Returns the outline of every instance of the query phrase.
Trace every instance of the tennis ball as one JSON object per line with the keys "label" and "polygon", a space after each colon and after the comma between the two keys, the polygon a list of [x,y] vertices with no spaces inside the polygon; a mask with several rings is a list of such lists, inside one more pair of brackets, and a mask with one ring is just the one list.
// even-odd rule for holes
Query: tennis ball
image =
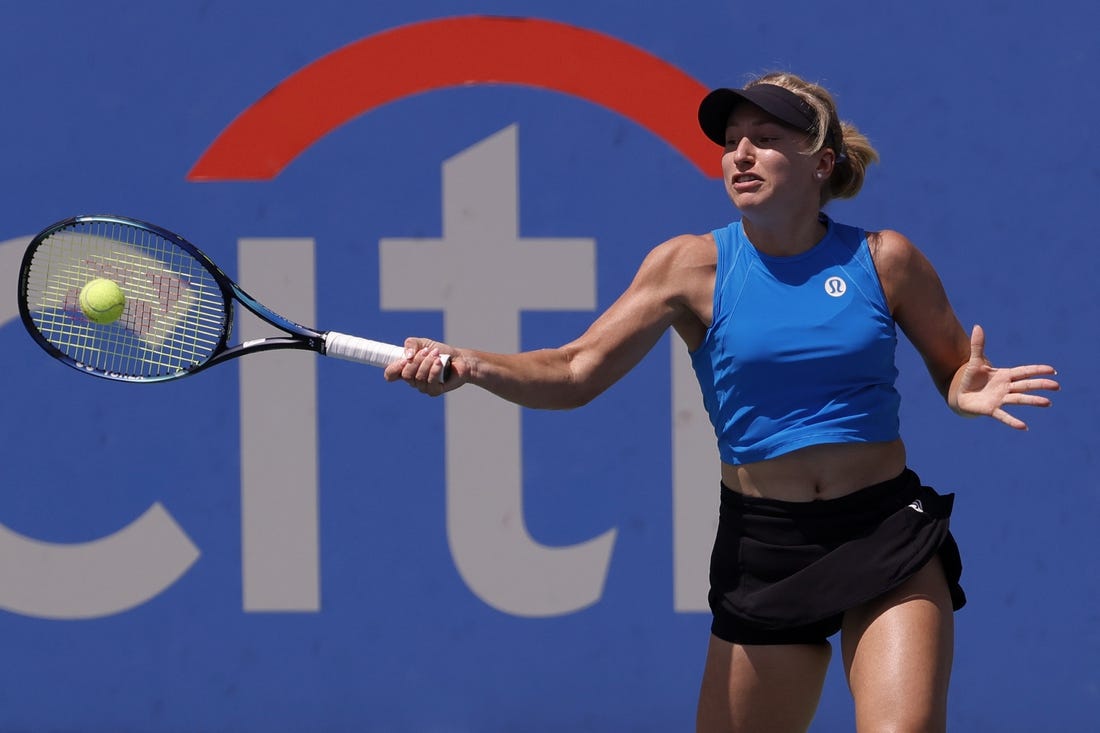
{"label": "tennis ball", "polygon": [[115,322],[121,315],[125,305],[125,297],[121,289],[114,281],[103,278],[92,279],[80,291],[79,302],[83,313],[91,321],[101,325],[105,325]]}

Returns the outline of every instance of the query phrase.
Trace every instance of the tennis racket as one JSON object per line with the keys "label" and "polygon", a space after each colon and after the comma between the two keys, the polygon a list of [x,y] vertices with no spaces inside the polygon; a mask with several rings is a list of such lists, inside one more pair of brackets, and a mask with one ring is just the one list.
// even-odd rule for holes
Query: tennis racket
{"label": "tennis racket", "polygon": [[[318,331],[292,322],[253,299],[196,247],[176,234],[155,225],[120,216],[79,216],[53,224],[33,238],[22,260],[19,275],[18,307],[23,323],[38,344],[58,360],[82,372],[109,379],[132,382],[159,382],[183,377],[246,354],[275,349],[299,349],[379,367],[404,357],[403,347],[331,331]],[[230,345],[234,301],[286,334]],[[88,310],[85,285],[107,279],[115,311],[104,317]],[[443,380],[448,376],[449,365],[444,358]]]}

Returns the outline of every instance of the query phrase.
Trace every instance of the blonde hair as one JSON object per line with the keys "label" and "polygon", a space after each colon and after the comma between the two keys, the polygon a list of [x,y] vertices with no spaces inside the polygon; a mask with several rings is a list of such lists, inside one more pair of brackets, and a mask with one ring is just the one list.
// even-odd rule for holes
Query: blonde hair
{"label": "blonde hair", "polygon": [[822,188],[822,205],[834,198],[845,199],[855,197],[863,186],[867,168],[871,163],[878,162],[879,156],[867,137],[850,123],[839,119],[836,104],[832,96],[824,87],[807,81],[789,72],[771,72],[758,77],[747,84],[746,88],[761,84],[770,84],[784,88],[800,97],[815,110],[816,123],[810,134],[812,144],[808,154],[814,154],[827,147],[832,148],[836,156],[832,174]]}

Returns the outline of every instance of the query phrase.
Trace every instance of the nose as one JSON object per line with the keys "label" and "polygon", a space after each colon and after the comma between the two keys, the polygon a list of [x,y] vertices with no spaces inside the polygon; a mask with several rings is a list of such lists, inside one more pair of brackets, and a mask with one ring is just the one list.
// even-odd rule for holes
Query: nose
{"label": "nose", "polygon": [[754,157],[755,150],[747,137],[743,137],[733,146],[728,148],[727,152],[733,155],[733,160],[738,163],[750,160]]}

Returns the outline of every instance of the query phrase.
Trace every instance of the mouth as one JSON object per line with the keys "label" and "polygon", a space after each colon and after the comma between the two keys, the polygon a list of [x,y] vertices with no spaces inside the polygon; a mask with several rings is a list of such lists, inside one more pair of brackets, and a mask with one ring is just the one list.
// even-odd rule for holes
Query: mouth
{"label": "mouth", "polygon": [[751,173],[740,173],[733,176],[731,180],[731,185],[734,190],[739,192],[753,190],[758,187],[764,181],[758,176]]}

